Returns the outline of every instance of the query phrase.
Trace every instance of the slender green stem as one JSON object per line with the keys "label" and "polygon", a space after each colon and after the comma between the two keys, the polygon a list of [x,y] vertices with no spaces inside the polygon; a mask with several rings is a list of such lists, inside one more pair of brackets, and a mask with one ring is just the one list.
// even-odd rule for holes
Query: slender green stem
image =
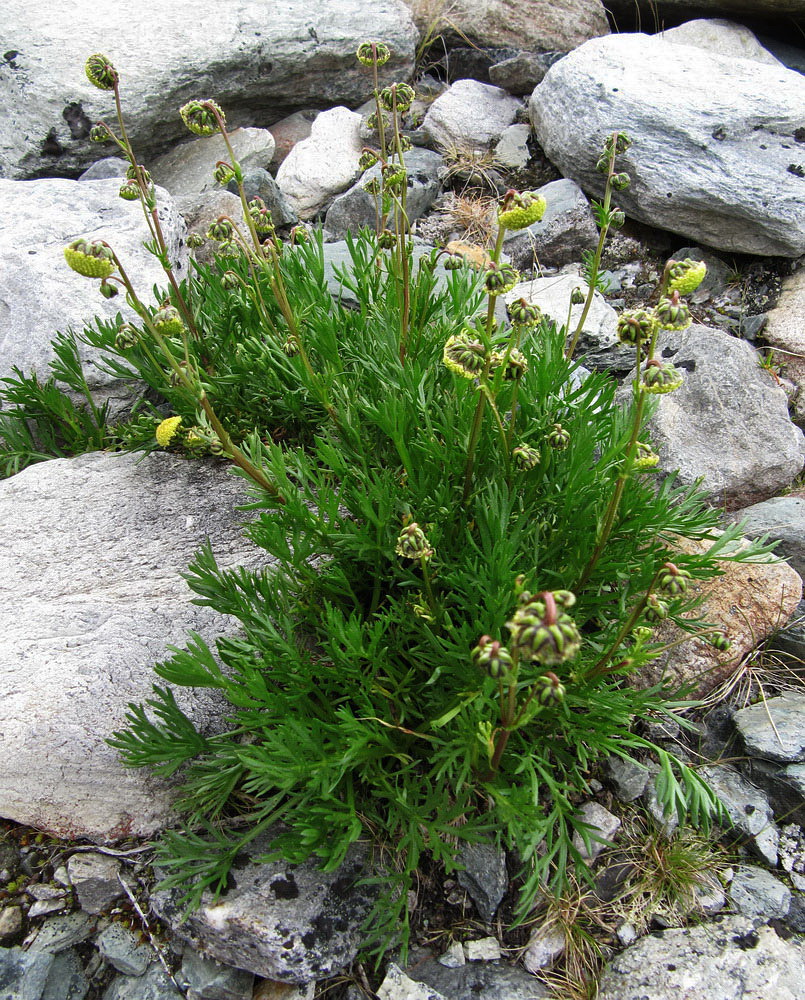
{"label": "slender green stem", "polygon": [[610,660],[615,654],[626,637],[633,629],[643,612],[648,596],[652,591],[660,575],[661,569],[654,574],[644,595],[635,605],[630,614],[621,626],[615,638],[608,649],[596,662],[585,675],[585,679],[594,678],[608,672],[607,665]]}

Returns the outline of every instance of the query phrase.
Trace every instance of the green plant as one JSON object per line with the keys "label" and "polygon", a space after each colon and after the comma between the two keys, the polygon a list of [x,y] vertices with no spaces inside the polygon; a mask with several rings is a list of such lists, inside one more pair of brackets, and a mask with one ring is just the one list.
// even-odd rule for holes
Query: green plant
{"label": "green plant", "polygon": [[[319,240],[293,245],[278,239],[259,198],[247,203],[236,158],[217,167],[216,178],[238,180],[248,231],[222,217],[209,231],[220,247],[215,268],[200,268],[184,288],[170,278],[167,299],[156,309],[143,305],[110,245],[77,240],[65,252],[70,266],[109,289],[123,288],[140,326],[97,330],[112,372],[140,375],[172,406],[150,444],[225,457],[255,486],[248,534],[274,560],[271,570],[221,569],[207,546],[185,574],[196,600],[238,620],[240,630],[211,647],[196,634],[155,669],[162,682],[146,705],[131,705],[126,727],[111,740],[128,764],[181,775],[184,828],[166,833],[159,852],[168,885],[183,886],[189,906],[208,888],[220,892],[236,854],[263,832],[272,830],[271,856],[336,868],[353,842],[367,838],[393,849],[395,862],[373,875],[379,894],[365,937],[375,951],[407,938],[406,888],[425,852],[450,872],[459,841],[493,840],[516,851],[521,860],[519,921],[546,885],[557,892],[587,870],[572,835],[590,836],[576,809],[597,758],[653,749],[661,762],[661,803],[706,828],[719,804],[695,771],[632,732],[634,719],[675,712],[688,705],[664,687],[636,690],[627,678],[661,651],[650,626],[668,616],[690,631],[707,627],[682,617],[694,604],[687,581],[717,575],[721,560],[766,558],[763,545],[739,546],[740,525],[715,534],[719,519],[694,488],[645,481],[659,459],[640,436],[653,394],[674,391],[682,375],[654,358],[658,330],[689,322],[683,299],[703,273],[695,262],[668,262],[656,308],[622,316],[620,337],[635,346],[638,369],[631,407],[617,405],[615,381],[603,373],[581,375],[570,344],[523,298],[510,303],[506,322],[496,316],[496,300],[514,287],[519,275],[500,259],[504,233],[539,220],[546,204],[535,192],[507,192],[497,211],[498,232],[490,264],[480,275],[461,266],[440,277],[436,250],[415,263],[406,215],[405,151],[398,115],[411,96],[403,84],[379,90],[376,70],[388,53],[380,43],[364,43],[357,55],[374,73],[378,148],[368,152],[383,165],[377,195],[379,231],[350,239],[351,267],[341,275],[359,305],[349,310],[328,293]],[[151,249],[168,265],[149,179],[126,138],[114,67],[102,56],[92,56],[89,78],[115,93],[120,135],[101,123],[95,135],[119,142],[152,229]],[[201,734],[177,706],[171,685],[216,688],[230,704],[224,733]],[[227,133],[222,109],[207,100],[188,102],[181,114],[195,134]],[[713,539],[704,554],[677,555],[678,537]],[[624,139],[618,132],[608,139],[608,171]]]}

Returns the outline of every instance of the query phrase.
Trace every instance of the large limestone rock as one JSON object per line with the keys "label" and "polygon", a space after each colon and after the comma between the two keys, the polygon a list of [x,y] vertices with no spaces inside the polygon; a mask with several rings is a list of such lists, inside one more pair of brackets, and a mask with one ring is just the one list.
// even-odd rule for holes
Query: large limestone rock
{"label": "large limestone rock", "polygon": [[[183,645],[190,628],[210,639],[234,626],[230,620],[190,602],[194,596],[180,576],[208,536],[220,564],[262,566],[266,554],[244,539],[236,506],[246,498],[246,483],[228,474],[222,465],[185,460],[163,453],[143,456],[94,453],[72,459],[53,460],[29,468],[0,485],[0,815],[61,836],[107,842],[129,835],[148,836],[171,820],[172,787],[146,770],[124,768],[105,740],[124,725],[126,706],[150,697],[154,663],[166,657],[168,644]],[[179,689],[176,698],[202,732],[221,725],[222,703],[206,689]]]}
{"label": "large limestone rock", "polygon": [[805,437],[788,416],[785,393],[759,365],[757,354],[749,344],[714,329],[696,325],[679,332],[664,331],[658,339],[657,358],[674,364],[685,375],[681,388],[659,398],[657,409],[649,424],[649,433],[660,456],[660,468],[668,472],[679,470],[679,481],[689,485],[702,478],[702,488],[717,502],[734,509],[767,499],[789,485],[802,469],[805,458]]}
{"label": "large limestone rock", "polygon": [[[120,179],[79,182],[62,179],[21,182],[0,179],[0,377],[8,375],[15,366],[27,373],[34,371],[46,378],[53,355],[51,339],[71,327],[79,332],[97,316],[112,320],[119,311],[128,320],[136,316],[126,304],[122,293],[110,301],[99,295],[99,282],[70,271],[63,256],[64,247],[77,236],[105,240],[113,247],[144,302],[153,302],[152,286],[167,287],[167,277],[155,257],[144,249],[143,242],[151,238],[139,203],[119,199]],[[169,195],[158,189],[158,212],[177,279],[186,277],[185,225]],[[98,353],[82,347],[88,384],[98,402],[108,400],[114,410],[131,402],[133,392],[97,367]]]}
{"label": "large limestone rock", "polygon": [[105,52],[118,69],[128,129],[141,157],[146,160],[188,135],[177,109],[192,98],[215,98],[226,111],[229,124],[266,126],[298,109],[343,103],[355,106],[372,94],[372,75],[357,63],[354,51],[368,33],[390,45],[392,58],[380,71],[383,84],[411,74],[417,34],[408,9],[401,0],[328,0],[313,5],[304,0],[287,0],[276,13],[262,4],[238,0],[224,4],[203,0],[142,0],[133,8],[107,3],[32,4],[24,0],[8,0],[3,6],[4,64],[0,65],[0,177],[72,176],[103,152],[87,138],[90,126],[100,118],[112,120],[114,106],[111,93],[98,91],[84,78],[83,63],[92,52]]}
{"label": "large limestone rock", "polygon": [[[181,144],[154,161],[149,168],[154,182],[166,188],[174,197],[191,196],[212,191],[218,187],[212,174],[218,161],[231,162],[232,158],[222,135],[218,134]],[[229,137],[229,142],[244,173],[255,168],[266,168],[272,160],[275,148],[274,138],[269,130],[254,128],[241,128],[233,131]]]}
{"label": "large limestone rock", "polygon": [[490,149],[501,137],[505,129],[515,121],[521,101],[499,88],[473,80],[466,79],[457,81],[431,104],[423,122],[423,131],[437,146],[458,151],[478,152]]}
{"label": "large limestone rock", "polygon": [[744,26],[724,19],[708,19],[702,18],[689,21],[676,27],[663,31],[659,36],[664,40],[675,44],[690,45],[721,56],[753,60],[775,66],[782,65],[780,61],[760,43],[754,33]]}
{"label": "large limestone rock", "polygon": [[531,96],[529,112],[537,136],[547,155],[565,175],[577,181],[586,191],[600,197],[604,179],[594,168],[607,133],[625,129],[634,144],[617,162],[633,178],[630,189],[618,193],[617,201],[632,217],[725,251],[797,257],[805,252],[804,155],[798,139],[805,102],[805,77],[782,67],[704,52],[701,48],[677,44],[639,33],[593,39],[553,65]]}
{"label": "large limestone rock", "polygon": [[568,52],[590,38],[608,33],[609,27],[604,7],[600,0],[542,0],[537,11],[532,0],[450,0],[449,4],[441,0],[407,0],[422,36],[439,35],[463,45],[469,44],[485,48],[510,48],[543,51],[554,50]]}
{"label": "large limestone rock", "polygon": [[337,195],[351,185],[360,172],[358,161],[364,144],[361,135],[361,116],[345,107],[337,107],[321,113],[312,124],[310,136],[297,143],[282,162],[277,173],[277,184],[301,219],[311,219]]}

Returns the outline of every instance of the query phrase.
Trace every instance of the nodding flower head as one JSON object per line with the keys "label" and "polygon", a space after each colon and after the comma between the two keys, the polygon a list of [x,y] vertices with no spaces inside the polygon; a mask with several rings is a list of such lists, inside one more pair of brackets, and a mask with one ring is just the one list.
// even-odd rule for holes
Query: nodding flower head
{"label": "nodding flower head", "polygon": [[401,165],[390,163],[385,163],[381,168],[381,173],[385,187],[391,191],[402,191],[406,184],[407,176],[405,169]]}
{"label": "nodding flower head", "polygon": [[369,169],[377,163],[379,158],[377,153],[373,150],[369,148],[364,148],[361,152],[358,163],[361,172]]}
{"label": "nodding flower head", "polygon": [[167,447],[175,437],[182,422],[182,416],[172,416],[163,420],[157,427],[155,431],[155,437],[158,444],[162,447]]}
{"label": "nodding flower head", "polygon": [[653,394],[665,394],[676,390],[683,384],[683,374],[671,363],[663,364],[655,359],[647,362],[640,387],[643,391]]}
{"label": "nodding flower head", "polygon": [[117,296],[119,292],[117,285],[112,284],[105,279],[102,279],[99,289],[102,296],[107,299],[111,299]]}
{"label": "nodding flower head", "polygon": [[524,444],[515,447],[512,452],[515,463],[521,470],[528,471],[536,467],[540,461],[540,453],[538,449]]}
{"label": "nodding flower head", "polygon": [[382,107],[391,112],[396,108],[397,111],[404,113],[410,108],[416,95],[414,89],[406,83],[394,83],[380,91],[380,100]]}
{"label": "nodding flower head", "polygon": [[465,266],[467,262],[464,256],[459,253],[449,252],[445,252],[442,264],[446,270],[457,270]]}
{"label": "nodding flower head", "polygon": [[659,463],[659,455],[655,453],[649,445],[643,442],[638,441],[636,447],[636,452],[632,464],[634,469],[638,471],[648,471],[656,468]]}
{"label": "nodding flower head", "polygon": [[241,279],[237,273],[231,270],[226,270],[221,277],[221,287],[226,290],[233,290],[239,287],[241,283]]}
{"label": "nodding flower head", "polygon": [[617,191],[627,190],[631,183],[631,179],[629,174],[625,172],[620,172],[612,175],[610,179],[610,183],[612,188]]}
{"label": "nodding flower head", "polygon": [[605,140],[604,147],[605,152],[610,153],[614,149],[616,155],[624,154],[633,143],[626,133],[622,132],[616,132],[608,135]]}
{"label": "nodding flower head", "polygon": [[624,311],[617,319],[617,333],[619,341],[624,344],[637,345],[650,339],[654,330],[655,318],[652,312],[642,309]]}
{"label": "nodding flower head", "polygon": [[307,228],[303,224],[298,224],[289,231],[290,241],[292,245],[298,245],[310,243],[310,234]]}
{"label": "nodding flower head", "polygon": [[565,687],[554,672],[549,672],[537,678],[536,685],[536,698],[539,703],[545,706],[559,704],[564,700],[566,691]]}
{"label": "nodding flower head", "polygon": [[381,120],[384,130],[390,129],[391,125],[391,120],[389,116],[382,112],[379,120],[376,110],[366,118],[366,127],[371,131],[379,131],[379,127]]}
{"label": "nodding flower head", "polygon": [[622,228],[626,220],[626,216],[624,211],[618,207],[613,206],[610,210],[609,217],[609,226],[614,229],[618,229]]}
{"label": "nodding flower head", "polygon": [[661,600],[656,593],[650,593],[646,599],[645,617],[649,621],[654,622],[658,622],[667,618],[669,613],[669,608],[667,602]]}
{"label": "nodding flower head", "polygon": [[731,646],[731,642],[723,631],[718,630],[708,635],[707,640],[713,647],[722,652],[725,652],[729,650]]}
{"label": "nodding flower head", "polygon": [[570,659],[577,653],[581,643],[581,636],[575,624],[565,610],[575,602],[575,596],[565,591],[539,593],[534,596],[525,591],[521,594],[519,605],[507,627],[512,633],[512,644],[524,659],[532,660],[548,665],[555,665]]}
{"label": "nodding flower head", "polygon": [[260,197],[254,197],[248,204],[249,214],[256,230],[259,234],[269,233],[273,233],[275,229],[272,216],[270,211]]}
{"label": "nodding flower head", "polygon": [[705,261],[697,261],[687,258],[681,261],[669,261],[669,278],[668,287],[669,291],[676,291],[683,296],[689,294],[697,289],[706,275],[707,267]]}
{"label": "nodding flower head", "polygon": [[300,350],[299,340],[293,335],[289,335],[283,343],[281,348],[287,357],[291,358],[297,356]]}
{"label": "nodding flower head", "polygon": [[123,323],[118,329],[115,336],[115,347],[119,350],[125,350],[133,348],[139,340],[140,334],[138,330],[131,324],[127,323]]}
{"label": "nodding flower head", "polygon": [[472,379],[478,377],[485,369],[487,357],[486,349],[474,333],[467,328],[449,338],[445,345],[443,353],[443,361],[446,367],[463,378]]}
{"label": "nodding flower head", "polygon": [[119,79],[118,73],[109,59],[104,54],[92,54],[85,62],[85,73],[90,83],[99,89],[107,91],[113,90]]}
{"label": "nodding flower head", "polygon": [[374,65],[381,66],[385,64],[390,58],[390,50],[388,46],[381,42],[373,42],[365,41],[359,45],[356,54],[358,61],[365,66],[370,66]]}
{"label": "nodding flower head", "polygon": [[571,305],[580,305],[584,303],[586,297],[584,292],[581,287],[577,286],[571,291],[570,300]]}
{"label": "nodding flower head", "polygon": [[520,280],[520,273],[509,264],[502,264],[498,265],[493,262],[487,266],[485,277],[485,286],[488,296],[498,296],[511,291]]}
{"label": "nodding flower head", "polygon": [[234,227],[232,222],[227,216],[221,216],[210,224],[206,234],[209,239],[223,242],[232,238],[234,234]]}
{"label": "nodding flower head", "polygon": [[546,208],[546,200],[536,192],[532,191],[519,192],[512,190],[508,190],[504,197],[498,213],[498,222],[501,227],[514,231],[523,229],[542,219]]}
{"label": "nodding flower head", "polygon": [[676,330],[683,330],[691,325],[691,320],[689,306],[681,299],[679,290],[672,290],[670,297],[661,299],[655,309],[658,326],[663,329]]}
{"label": "nodding flower head", "polygon": [[538,306],[531,304],[525,298],[521,298],[508,305],[508,314],[513,325],[527,328],[537,326],[542,320],[542,314]]}
{"label": "nodding flower head", "polygon": [[203,246],[205,242],[205,238],[199,233],[190,233],[187,238],[187,245],[189,249],[197,249]]}
{"label": "nodding flower head", "polygon": [[503,379],[507,381],[519,380],[528,371],[528,361],[524,354],[518,349],[512,348],[507,355],[505,351],[493,352],[490,359],[490,371],[494,374],[501,369]]}
{"label": "nodding flower head", "polygon": [[687,592],[690,583],[691,575],[687,570],[681,569],[671,562],[667,562],[662,566],[657,586],[660,592],[671,597],[675,597],[680,596]]}
{"label": "nodding flower head", "polygon": [[386,250],[390,250],[395,247],[397,240],[396,234],[392,231],[388,229],[383,229],[378,235],[377,239],[379,248]]}
{"label": "nodding flower head", "polygon": [[186,127],[194,134],[201,137],[207,137],[212,135],[224,128],[226,123],[224,113],[217,103],[211,100],[193,100],[184,105],[180,110],[181,117]]}
{"label": "nodding flower head", "polygon": [[423,530],[415,521],[406,526],[398,536],[395,551],[401,557],[416,561],[430,559],[434,554],[434,548],[430,546]]}
{"label": "nodding flower head", "polygon": [[215,166],[213,172],[213,177],[216,183],[222,186],[229,184],[236,177],[234,168],[227,161],[218,161]]}
{"label": "nodding flower head", "polygon": [[140,196],[140,188],[138,182],[133,179],[126,179],[119,189],[119,197],[124,200],[132,201],[137,200]]}
{"label": "nodding flower head", "polygon": [[513,663],[511,654],[501,642],[486,635],[481,637],[477,645],[472,651],[471,655],[472,661],[477,668],[487,673],[494,678],[505,678],[511,669]]}
{"label": "nodding flower head", "polygon": [[112,140],[113,136],[107,125],[103,122],[99,122],[90,129],[89,137],[91,141],[98,143],[104,143]]}
{"label": "nodding flower head", "polygon": [[164,302],[155,312],[152,317],[152,321],[158,332],[165,337],[180,336],[185,328],[178,309],[168,302]]}
{"label": "nodding flower head", "polygon": [[89,241],[83,238],[78,238],[70,243],[64,250],[65,258],[71,269],[84,276],[104,279],[109,277],[116,269],[113,250],[105,241]]}
{"label": "nodding flower head", "polygon": [[547,441],[550,446],[556,450],[565,450],[569,446],[571,438],[569,432],[558,423],[554,423],[551,430],[547,435]]}

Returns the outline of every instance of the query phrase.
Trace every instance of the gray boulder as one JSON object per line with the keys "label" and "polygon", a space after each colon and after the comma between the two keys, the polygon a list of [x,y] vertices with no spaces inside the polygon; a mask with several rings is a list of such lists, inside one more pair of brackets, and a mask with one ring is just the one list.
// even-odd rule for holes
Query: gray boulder
{"label": "gray boulder", "polygon": [[662,31],[659,35],[663,40],[677,44],[694,46],[717,55],[732,58],[746,59],[777,66],[782,65],[780,61],[760,43],[755,34],[743,25],[723,19],[701,18],[688,21],[675,27]]}
{"label": "gray boulder", "polygon": [[802,995],[802,972],[805,961],[805,946],[796,939],[785,941],[770,927],[754,928],[750,920],[742,916],[731,916],[692,927],[667,929],[660,934],[647,935],[621,953],[608,964],[600,983],[598,1000],[679,1000],[683,997],[706,997],[721,1000],[756,1000],[773,997],[777,1000],[798,1000]]}
{"label": "gray boulder", "polygon": [[791,401],[793,418],[799,425],[805,425],[805,329],[801,318],[805,315],[805,268],[801,268],[783,278],[781,292],[776,304],[768,313],[766,325],[763,332],[763,339],[774,348],[773,359],[786,379],[795,386]]}
{"label": "gray boulder", "polygon": [[[537,191],[546,199],[546,209],[542,219],[523,230],[507,232],[504,242],[504,249],[516,268],[523,269],[533,268],[536,261],[545,266],[558,266],[581,261],[584,250],[595,248],[598,237],[598,232],[589,202],[580,187],[570,179],[561,179],[541,186]],[[562,322],[566,320],[566,309]]]}
{"label": "gray boulder", "polygon": [[269,850],[271,831],[255,839],[238,859],[230,873],[227,888],[216,901],[207,890],[198,908],[186,916],[181,902],[182,890],[157,890],[151,897],[152,908],[177,936],[216,961],[282,982],[306,983],[338,973],[353,960],[361,944],[360,928],[374,900],[372,888],[357,884],[367,874],[365,849],[354,844],[339,868],[322,873],[312,861],[297,865],[280,862],[261,864],[256,859]]}
{"label": "gray boulder", "polygon": [[805,693],[790,692],[784,695],[752,705],[735,713],[735,723],[743,739],[749,755],[784,764],[799,764],[805,762]]}
{"label": "gray boulder", "polygon": [[743,533],[751,537],[758,537],[767,535],[778,542],[775,552],[788,560],[790,564],[801,576],[805,576],[805,498],[791,495],[776,497],[748,507],[736,513],[734,519],[744,522]]}
{"label": "gray boulder", "polygon": [[[63,254],[64,247],[77,236],[105,240],[113,247],[144,302],[151,303],[153,285],[168,286],[167,278],[155,257],[143,248],[143,242],[150,238],[139,203],[119,199],[120,180],[113,179],[79,183],[62,179],[25,182],[0,180],[0,321],[4,330],[0,343],[0,377],[10,374],[13,367],[47,377],[49,365],[54,358],[51,341],[55,334],[72,328],[79,332],[97,316],[110,319],[120,311],[128,321],[137,317],[126,304],[122,293],[109,301],[99,294],[99,282],[70,271]],[[88,384],[98,403],[108,399],[114,411],[129,406],[135,394],[98,367],[99,352],[81,347]],[[169,196],[158,188],[158,213],[178,280],[186,275],[188,257],[184,248],[184,224]]]}
{"label": "gray boulder", "polygon": [[437,146],[446,149],[470,153],[488,150],[499,140],[504,130],[514,122],[522,102],[500,88],[468,79],[457,81],[431,104],[422,125],[423,131]]}
{"label": "gray boulder", "polygon": [[[547,986],[522,970],[505,962],[491,961],[468,962],[460,967],[446,967],[428,952],[415,952],[410,957],[407,976],[427,989],[437,992],[437,999],[425,993],[409,993],[407,1000],[437,1000],[440,996],[446,1000],[530,1000],[542,1000],[552,995]],[[398,1000],[406,1000],[405,993],[397,993]]]}
{"label": "gray boulder", "polygon": [[740,913],[750,918],[760,921],[784,918],[788,912],[791,901],[791,890],[767,870],[754,865],[740,865],[735,871],[734,876],[729,888],[729,895],[733,904]]}
{"label": "gray boulder", "polygon": [[4,48],[14,53],[0,79],[0,176],[12,178],[76,174],[98,156],[99,147],[88,140],[89,128],[99,119],[114,121],[113,94],[97,90],[85,79],[82,68],[87,57],[99,48],[111,58],[119,74],[127,128],[140,158],[147,161],[189,135],[177,112],[189,99],[215,98],[227,114],[229,125],[266,125],[301,108],[342,103],[355,106],[372,93],[372,76],[354,57],[370,23],[372,35],[388,43],[393,56],[380,71],[381,85],[411,74],[417,33],[403,0],[326,0],[313,6],[304,0],[287,0],[280,16],[268,16],[265,7],[240,0],[225,4],[193,0],[141,0],[135,12],[115,7],[105,8],[100,26],[98,9],[93,4],[39,5],[34,12],[27,0],[8,0],[4,5]]}
{"label": "gray boulder", "polygon": [[529,112],[539,143],[560,171],[600,198],[604,179],[594,168],[606,135],[616,130],[627,130],[634,144],[617,162],[632,178],[630,189],[618,193],[618,201],[627,214],[643,222],[682,234],[720,250],[797,257],[805,251],[805,212],[802,147],[795,139],[805,104],[805,78],[782,67],[707,53],[696,47],[676,44],[642,34],[621,34],[590,40],[553,66],[531,96]]}
{"label": "gray boulder", "polygon": [[731,766],[714,764],[701,769],[701,775],[720,799],[735,830],[749,840],[755,853],[772,866],[776,865],[778,856],[779,832],[774,822],[773,812],[765,793]]}
{"label": "gray boulder", "polygon": [[[380,163],[365,172],[356,184],[335,199],[326,213],[324,227],[337,240],[343,239],[348,232],[356,233],[363,227],[375,228],[376,223],[377,199],[365,189],[367,183],[380,177]],[[406,213],[410,221],[416,220],[430,208],[441,191],[441,181],[445,171],[442,157],[428,149],[413,149],[405,155],[405,163],[408,175],[406,199]]]}
{"label": "gray boulder", "polygon": [[[153,161],[148,167],[155,182],[165,188],[175,197],[196,195],[213,190],[218,186],[212,174],[218,161],[232,162],[232,157],[221,135],[217,134],[183,143]],[[275,145],[274,138],[269,130],[257,128],[240,128],[232,131],[228,138],[236,158],[244,172],[257,168],[266,168],[273,157]]]}
{"label": "gray boulder", "polygon": [[[679,470],[679,482],[690,485],[701,478],[703,490],[717,502],[724,503],[731,509],[770,497],[791,483],[801,470],[805,456],[805,436],[789,419],[785,394],[759,366],[756,353],[749,344],[714,329],[694,325],[681,332],[664,331],[660,334],[656,353],[659,360],[673,363],[685,377],[680,389],[658,397],[657,409],[649,422],[649,433],[660,456],[660,468],[668,472]],[[630,384],[621,391],[625,400],[631,392]]]}
{"label": "gray boulder", "polygon": [[[294,225],[298,222],[298,217],[290,203],[283,193],[273,176],[265,168],[255,168],[244,173],[243,182],[244,192],[247,202],[259,197],[270,212],[275,227],[282,227]],[[237,185],[233,180],[228,187],[229,192],[239,197]]]}
{"label": "gray boulder", "polygon": [[[208,536],[222,564],[264,565],[265,554],[243,538],[237,504],[246,500],[246,485],[217,464],[183,460],[164,453],[143,456],[95,453],[35,465],[0,484],[0,730],[3,734],[3,752],[0,756],[0,815],[59,836],[107,842],[130,835],[148,836],[173,819],[174,788],[146,770],[124,768],[106,739],[123,726],[126,706],[150,697],[154,663],[165,657],[168,644],[183,645],[191,628],[212,642],[231,621],[191,602],[193,595],[179,575]],[[177,690],[177,699],[202,733],[218,730],[224,705],[209,689]]]}

